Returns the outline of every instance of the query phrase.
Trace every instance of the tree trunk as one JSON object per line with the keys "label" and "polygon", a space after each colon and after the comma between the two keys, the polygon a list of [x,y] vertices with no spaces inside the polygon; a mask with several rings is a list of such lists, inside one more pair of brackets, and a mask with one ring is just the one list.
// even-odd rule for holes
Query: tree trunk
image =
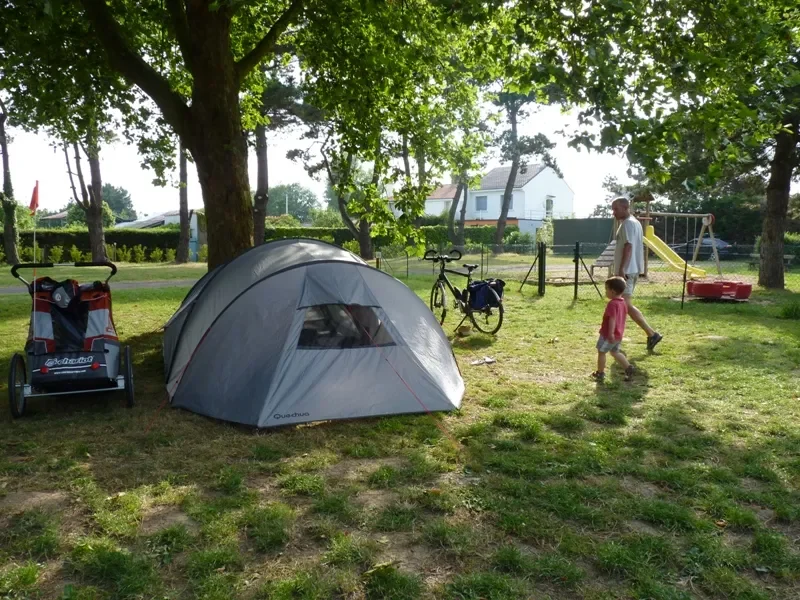
{"label": "tree trunk", "polygon": [[466,213],[468,197],[468,187],[465,181],[462,181],[460,185],[462,185],[463,193],[457,237],[457,242],[461,247],[465,246],[465,235],[464,233]]}
{"label": "tree trunk", "polygon": [[793,172],[797,164],[796,148],[800,135],[797,130],[800,119],[796,118],[789,124],[793,132],[781,132],[776,135],[775,151],[770,168],[770,176],[766,193],[766,209],[763,222],[760,250],[761,259],[759,275],[759,285],[772,289],[783,289],[785,285],[783,260],[785,224]]}
{"label": "tree trunk", "polygon": [[179,241],[176,256],[176,263],[183,264],[189,262],[190,225],[188,205],[188,190],[187,161],[186,151],[182,142],[179,142],[179,216],[180,228]]}
{"label": "tree trunk", "polygon": [[14,200],[13,187],[11,181],[7,139],[5,129],[5,122],[7,118],[7,114],[3,106],[3,112],[0,116],[0,150],[2,154],[3,186],[1,202],[4,215],[4,229],[3,233],[5,260],[9,264],[14,265],[20,262],[18,254],[18,235],[16,223],[16,204]]}
{"label": "tree trunk", "polygon": [[513,195],[514,186],[520,163],[520,152],[518,143],[517,122],[517,109],[509,106],[508,117],[511,128],[511,142],[513,150],[511,168],[504,192],[501,209],[496,228],[495,242],[498,252],[503,242],[507,216]]}
{"label": "tree trunk", "polygon": [[253,219],[247,169],[247,148],[240,117],[239,89],[240,83],[230,45],[230,19],[221,17],[210,2],[188,2],[186,14],[191,35],[188,41],[193,59],[203,67],[193,70],[193,90],[190,110],[192,125],[184,140],[196,163],[206,212],[209,254],[208,265],[209,271],[234,258],[253,245]]}
{"label": "tree trunk", "polygon": [[367,260],[372,260],[374,256],[372,239],[370,234],[371,228],[370,223],[365,219],[361,219],[359,222],[358,232],[359,252],[362,259]]}
{"label": "tree trunk", "polygon": [[96,140],[92,138],[87,145],[87,152],[91,178],[89,192],[89,204],[86,214],[92,260],[96,262],[103,262],[108,260],[106,252],[104,235],[103,214],[102,183],[100,170],[99,149]]}
{"label": "tree trunk", "polygon": [[265,220],[269,200],[267,140],[267,130],[265,125],[257,125],[255,132],[256,142],[257,174],[256,191],[254,197],[253,213],[254,231],[254,244],[259,245],[265,243]]}
{"label": "tree trunk", "polygon": [[458,236],[455,227],[455,217],[460,199],[465,187],[463,183],[459,183],[455,196],[452,201],[449,209],[447,225],[448,229],[448,236],[452,244],[456,246],[460,245]]}

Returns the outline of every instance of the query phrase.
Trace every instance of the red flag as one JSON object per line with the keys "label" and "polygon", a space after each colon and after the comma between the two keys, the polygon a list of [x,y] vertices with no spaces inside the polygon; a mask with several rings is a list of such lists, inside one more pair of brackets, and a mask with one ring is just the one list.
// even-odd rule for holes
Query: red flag
{"label": "red flag", "polygon": [[35,215],[38,208],[39,200],[39,183],[37,179],[32,195],[30,206],[30,211],[31,215]]}

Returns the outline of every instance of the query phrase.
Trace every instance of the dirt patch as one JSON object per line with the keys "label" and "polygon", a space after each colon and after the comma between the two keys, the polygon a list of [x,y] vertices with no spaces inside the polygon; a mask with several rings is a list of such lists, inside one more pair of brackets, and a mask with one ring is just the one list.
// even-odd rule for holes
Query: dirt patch
{"label": "dirt patch", "polygon": [[193,534],[197,532],[199,528],[187,515],[174,506],[161,506],[148,513],[144,516],[139,530],[142,535],[151,535],[169,527],[181,525],[185,526],[188,531]]}
{"label": "dirt patch", "polygon": [[661,491],[656,485],[630,477],[623,477],[620,483],[622,488],[629,493],[637,495],[646,498],[653,498],[658,496],[661,492]]}
{"label": "dirt patch", "polygon": [[761,491],[765,487],[763,483],[755,479],[748,477],[744,477],[739,480],[739,486],[743,489],[747,491]]}
{"label": "dirt patch", "polygon": [[393,503],[397,500],[397,494],[390,490],[380,489],[372,489],[362,491],[357,494],[357,499],[366,510],[379,510],[385,508]]}
{"label": "dirt patch", "polygon": [[531,382],[541,384],[559,384],[568,381],[568,378],[559,372],[537,372],[539,373],[521,372],[517,371],[512,373],[509,378],[513,381]]}
{"label": "dirt patch", "polygon": [[63,505],[67,500],[67,495],[62,492],[35,492],[17,491],[8,494],[0,499],[0,512],[8,512],[14,514],[33,509],[52,510],[63,507]]}
{"label": "dirt patch", "polygon": [[632,520],[630,521],[626,521],[625,526],[631,531],[636,533],[640,533],[650,535],[659,535],[660,533],[658,529],[647,523],[642,521],[636,520]]}
{"label": "dirt patch", "polygon": [[439,585],[452,578],[457,568],[442,557],[441,553],[422,545],[416,544],[414,534],[402,533],[395,533],[390,536],[379,536],[377,541],[382,549],[381,561],[396,562],[399,568],[418,574],[429,587]]}
{"label": "dirt patch", "polygon": [[775,511],[771,509],[762,507],[754,507],[753,509],[757,517],[762,523],[766,524],[770,524],[775,519],[776,515]]}
{"label": "dirt patch", "polygon": [[335,480],[348,481],[350,482],[360,480],[377,469],[382,466],[390,466],[396,468],[402,468],[404,461],[399,458],[384,458],[380,459],[345,459],[328,467],[324,472],[326,477]]}

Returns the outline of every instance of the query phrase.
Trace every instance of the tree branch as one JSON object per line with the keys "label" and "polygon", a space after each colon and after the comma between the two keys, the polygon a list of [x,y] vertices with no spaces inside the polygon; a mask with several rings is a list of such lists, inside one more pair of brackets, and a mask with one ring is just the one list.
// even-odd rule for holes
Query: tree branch
{"label": "tree branch", "polygon": [[79,204],[83,209],[84,211],[88,211],[90,206],[88,193],[87,190],[81,167],[79,150],[77,142],[73,142],[73,147],[75,154],[75,163],[81,194],[81,199],[79,199]]}
{"label": "tree branch", "polygon": [[187,68],[191,73],[193,70],[193,62],[190,50],[191,46],[189,42],[190,37],[189,32],[189,26],[183,0],[166,0],[166,6],[171,18],[177,42]]}
{"label": "tree branch", "polygon": [[[275,49],[276,42],[280,36],[288,27],[303,9],[304,0],[292,0],[290,5],[276,21],[262,39],[256,44],[254,48],[238,61],[236,66],[238,79],[241,82],[247,74],[251,71],[271,52]],[[85,2],[89,0],[81,0]]]}
{"label": "tree branch", "polygon": [[64,142],[63,147],[67,168],[67,171],[69,176],[73,197],[76,203],[80,204],[78,197],[77,192],[74,181],[73,174],[69,158],[68,149],[66,142]]}
{"label": "tree branch", "polygon": [[105,50],[111,66],[132,83],[140,87],[160,108],[164,117],[178,134],[184,137],[188,132],[189,109],[179,94],[173,90],[167,80],[152,68],[127,42],[118,23],[113,16],[105,0],[80,0],[93,27],[94,31]]}

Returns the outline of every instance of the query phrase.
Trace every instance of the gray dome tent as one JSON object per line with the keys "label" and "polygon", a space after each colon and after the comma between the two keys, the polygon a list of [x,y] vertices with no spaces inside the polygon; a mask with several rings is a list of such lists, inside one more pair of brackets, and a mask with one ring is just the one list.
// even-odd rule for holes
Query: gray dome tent
{"label": "gray dome tent", "polygon": [[465,387],[447,337],[423,301],[405,285],[341,248],[317,240],[291,239],[272,242],[256,247],[210,272],[196,283],[165,327],[163,346],[167,390],[173,405],[219,419],[261,427],[313,421],[458,409]]}

